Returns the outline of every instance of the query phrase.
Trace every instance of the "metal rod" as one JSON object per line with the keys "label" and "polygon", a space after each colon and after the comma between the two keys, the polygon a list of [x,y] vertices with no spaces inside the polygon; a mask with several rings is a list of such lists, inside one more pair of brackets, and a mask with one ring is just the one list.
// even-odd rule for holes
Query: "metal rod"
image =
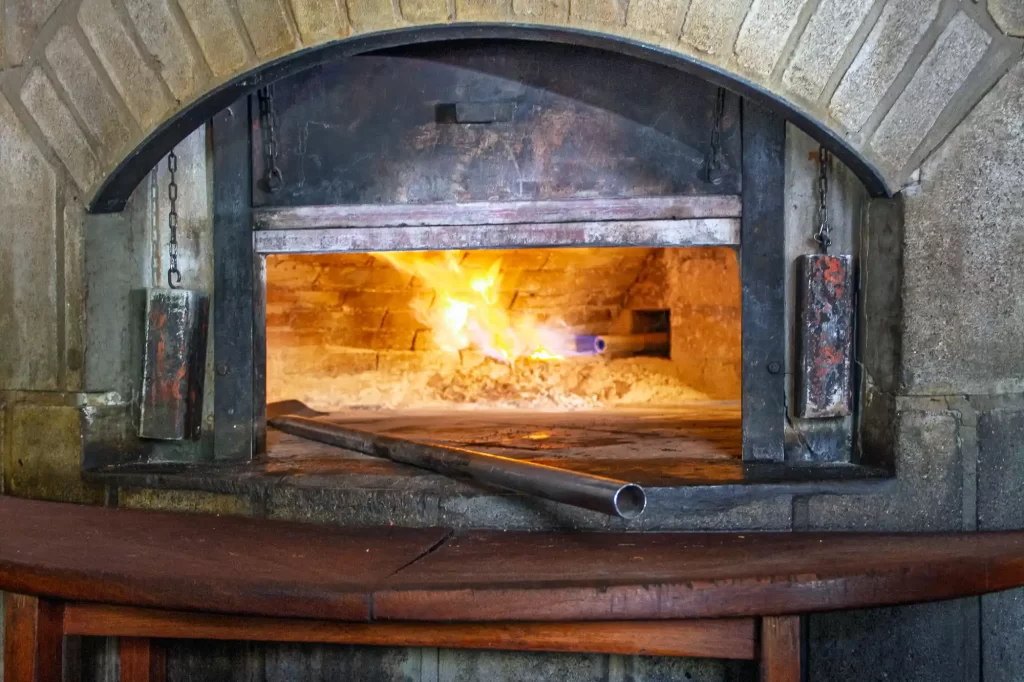
{"label": "metal rod", "polygon": [[353,429],[307,417],[288,415],[270,419],[268,424],[286,433],[326,444],[431,470],[442,474],[467,478],[482,483],[628,519],[635,519],[643,513],[646,505],[645,491],[636,484],[466,449],[405,439]]}
{"label": "metal rod", "polygon": [[668,332],[662,333],[649,333],[618,335],[576,335],[576,346],[577,352],[587,354],[603,354],[611,356],[619,355],[664,353],[669,350],[670,339]]}

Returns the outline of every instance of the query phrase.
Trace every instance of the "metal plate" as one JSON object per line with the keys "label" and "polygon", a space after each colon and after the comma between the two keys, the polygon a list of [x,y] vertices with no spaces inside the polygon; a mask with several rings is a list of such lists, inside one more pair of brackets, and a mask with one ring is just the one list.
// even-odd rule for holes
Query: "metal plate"
{"label": "metal plate", "polygon": [[254,130],[254,202],[256,206],[291,206],[321,204],[399,204],[433,202],[502,201],[721,193],[734,194],[739,190],[739,98],[728,93],[721,118],[720,165],[713,183],[708,180],[707,166],[716,116],[717,87],[675,70],[609,52],[547,44],[497,41],[487,44],[461,43],[415,47],[324,64],[273,85],[282,188],[269,194],[264,181],[263,121]]}
{"label": "metal plate", "polygon": [[809,418],[843,417],[850,414],[852,399],[853,305],[852,257],[848,255],[809,254],[798,258],[798,336],[800,365],[797,377],[797,412],[800,417]]}
{"label": "metal plate", "polygon": [[739,218],[742,214],[741,199],[735,195],[673,195],[660,197],[637,197],[602,199],[577,199],[540,201],[401,204],[347,204],[258,209],[253,212],[254,227],[258,230],[283,229],[346,228],[365,227],[369,228],[392,227],[511,225],[516,224],[645,221],[671,221],[708,218]]}
{"label": "metal plate", "polygon": [[782,461],[784,457],[785,393],[785,312],[784,289],[785,256],[784,205],[784,162],[785,122],[780,116],[746,99],[743,104],[743,210],[740,257],[742,284],[742,408],[744,461],[765,460]]}
{"label": "metal plate", "polygon": [[146,296],[145,342],[142,389],[140,398],[139,435],[144,438],[167,440],[196,439],[201,431],[209,300],[205,293],[192,290],[149,289]]}
{"label": "metal plate", "polygon": [[736,245],[739,240],[739,221],[735,219],[695,219],[679,221],[630,221],[591,223],[524,224],[504,226],[440,226],[418,227],[263,230],[254,234],[256,252],[261,254],[282,253],[324,253],[417,250],[577,247],[611,247],[620,246],[643,247],[720,246]]}
{"label": "metal plate", "polygon": [[254,260],[252,236],[250,182],[251,178],[248,103],[243,98],[214,117],[212,125],[214,179],[213,183],[215,272],[214,319],[215,390],[214,455],[216,459],[249,459],[255,451],[255,435],[253,426],[254,360],[254,305],[253,292]]}

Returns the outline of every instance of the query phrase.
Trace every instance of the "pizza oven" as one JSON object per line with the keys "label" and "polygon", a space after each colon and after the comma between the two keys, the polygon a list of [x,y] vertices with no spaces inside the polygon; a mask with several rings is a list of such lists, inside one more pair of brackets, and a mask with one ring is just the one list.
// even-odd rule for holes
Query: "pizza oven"
{"label": "pizza oven", "polygon": [[[844,166],[794,128],[762,103],[693,74],[646,60],[584,46],[512,40],[456,40],[393,48],[315,63],[270,82],[222,110],[202,130],[197,153],[205,160],[210,230],[193,235],[213,295],[181,293],[181,271],[153,277],[161,293],[137,293],[133,423],[114,448],[96,411],[83,458],[88,476],[219,490],[260,479],[290,480],[307,489],[462,499],[451,507],[474,526],[472,497],[500,493],[507,508],[535,504],[530,486],[520,489],[432,463],[465,451],[505,463],[622,482],[643,490],[644,503],[624,516],[629,524],[643,513],[662,526],[696,508],[715,508],[792,485],[823,489],[848,479],[885,477],[876,460],[863,456],[858,432],[862,401],[855,374],[857,209],[846,188],[841,213],[828,222],[828,178],[848,189],[858,181]],[[165,184],[184,182],[162,162],[150,180],[155,252],[164,238]],[[294,426],[296,420],[314,420],[343,435],[324,440]],[[802,235],[789,226],[798,208],[814,219]],[[394,455],[411,448],[421,455],[412,463]],[[796,158],[804,175],[786,167]]]}

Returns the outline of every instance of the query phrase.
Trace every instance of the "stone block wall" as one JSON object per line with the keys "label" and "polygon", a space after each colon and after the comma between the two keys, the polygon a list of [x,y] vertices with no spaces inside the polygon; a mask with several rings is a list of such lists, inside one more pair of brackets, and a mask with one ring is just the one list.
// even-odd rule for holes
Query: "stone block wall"
{"label": "stone block wall", "polygon": [[[1019,438],[1024,412],[1021,325],[1024,320],[1024,282],[1019,264],[1024,256],[1024,225],[1019,185],[1024,162],[1024,64],[1016,64],[922,166],[917,183],[904,188],[904,231],[899,306],[897,368],[892,381],[883,381],[897,411],[895,460],[898,482],[893,493],[865,498],[820,497],[794,501],[794,528],[865,530],[971,530],[1024,527],[1020,509],[1024,449]],[[907,608],[815,616],[811,620],[811,673],[821,679],[874,679],[883,669],[891,680],[1012,680],[1024,675],[1024,644],[1019,635],[1024,605],[1021,589],[980,598]]]}
{"label": "stone block wall", "polygon": [[715,399],[739,400],[741,387],[741,299],[739,267],[735,251],[729,247],[691,249],[665,249],[655,254],[655,258],[638,282],[630,288],[625,304],[629,310],[664,309],[670,311],[671,331],[671,357],[685,383]]}
{"label": "stone block wall", "polygon": [[[735,515],[733,528],[916,529],[1020,527],[1020,423],[1024,408],[1023,238],[1024,70],[1020,60],[1024,23],[1019,0],[761,0],[726,2],[719,0],[346,0],[3,0],[0,17],[0,243],[0,491],[32,497],[217,513],[266,513],[265,508],[232,496],[94,489],[79,482],[75,417],[81,407],[119,398],[83,385],[83,319],[86,314],[83,253],[84,208],[113,168],[153,130],[213,88],[272,59],[318,44],[378,30],[469,21],[532,23],[591,30],[655,45],[739,76],[785,99],[833,131],[880,169],[892,191],[903,191],[903,270],[893,280],[902,313],[893,322],[899,347],[896,376],[883,393],[899,410],[896,428],[898,486],[878,498],[800,497]],[[1024,646],[1019,635],[1024,599],[1014,591],[978,600],[812,617],[810,670],[818,679],[1012,680],[1023,674]],[[276,647],[183,643],[171,655],[171,679],[220,679],[250,675],[312,680],[321,670],[360,671],[362,679],[469,680],[483,671],[492,679],[743,679],[727,664],[612,657],[572,657],[319,647]],[[109,642],[83,645],[88,678],[104,678],[114,667]],[[105,223],[115,237],[127,218]]]}

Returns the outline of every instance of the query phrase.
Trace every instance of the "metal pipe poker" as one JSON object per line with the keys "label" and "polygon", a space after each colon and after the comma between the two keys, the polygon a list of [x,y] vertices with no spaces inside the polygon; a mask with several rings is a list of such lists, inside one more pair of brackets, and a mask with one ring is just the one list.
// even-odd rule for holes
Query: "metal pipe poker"
{"label": "metal pipe poker", "polygon": [[448,475],[472,480],[481,483],[627,519],[640,517],[646,506],[646,495],[642,487],[632,483],[467,449],[394,437],[350,428],[306,416],[285,415],[269,419],[268,424],[286,433],[369,455],[381,457]]}

